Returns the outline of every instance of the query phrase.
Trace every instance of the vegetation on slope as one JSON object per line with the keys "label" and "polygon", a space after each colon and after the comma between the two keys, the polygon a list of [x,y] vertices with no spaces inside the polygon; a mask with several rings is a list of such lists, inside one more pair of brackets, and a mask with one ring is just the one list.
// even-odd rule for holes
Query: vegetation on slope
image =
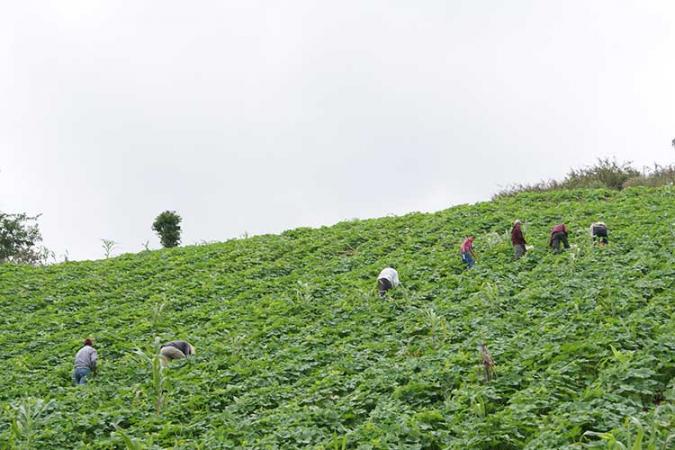
{"label": "vegetation on slope", "polygon": [[[673,191],[671,187],[529,193],[436,213],[349,222],[318,229],[297,229],[277,235],[130,255],[94,262],[67,263],[46,267],[0,266],[0,344],[3,349],[0,440],[4,445],[43,448],[278,448],[452,448],[456,449],[579,448],[612,444],[612,440],[642,448],[667,448],[673,444],[675,385],[675,319],[673,313]],[[149,362],[133,350],[152,355],[156,337],[163,341],[182,337],[197,346],[197,357],[171,365],[161,390],[156,391]],[[94,336],[101,360],[99,376],[84,387],[71,387],[72,358],[85,336]],[[524,220],[526,237],[536,247],[521,260],[513,262],[508,231],[514,217]],[[564,219],[571,229],[572,249],[560,255],[550,254],[545,247],[551,225]],[[373,288],[380,268],[393,263],[404,285],[383,302]],[[462,236],[476,233],[477,267],[466,272],[457,255]],[[600,218],[610,226],[610,246],[591,248],[587,226]],[[496,379],[486,383],[481,372],[479,344],[485,342],[496,364]],[[164,397],[158,408],[157,393]]]}
{"label": "vegetation on slope", "polygon": [[571,169],[563,180],[547,180],[527,185],[518,184],[508,187],[497,194],[492,198],[508,197],[524,192],[540,192],[586,188],[591,189],[603,188],[617,190],[621,190],[629,187],[642,186],[655,187],[675,184],[675,165],[669,165],[661,166],[655,163],[653,168],[646,167],[641,171],[635,168],[629,162],[618,163],[614,160],[606,159],[598,159],[594,165],[579,169]]}

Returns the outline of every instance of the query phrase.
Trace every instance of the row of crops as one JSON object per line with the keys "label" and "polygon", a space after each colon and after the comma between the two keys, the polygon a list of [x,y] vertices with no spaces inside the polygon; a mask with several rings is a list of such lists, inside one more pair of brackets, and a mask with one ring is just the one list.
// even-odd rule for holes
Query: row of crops
{"label": "row of crops", "polygon": [[[514,449],[607,448],[673,448],[675,411],[674,224],[673,188],[633,188],[622,191],[590,190],[527,193],[491,202],[456,207],[436,213],[347,222],[317,229],[300,228],[283,233],[214,244],[140,253],[101,261],[64,263],[43,268],[0,265],[0,380],[0,447],[55,449],[78,448],[204,448]],[[84,387],[71,386],[72,360],[84,337],[94,336],[101,360],[99,375]],[[187,339],[197,347],[197,356],[162,371],[160,387],[151,361],[157,341]],[[374,279],[385,265],[395,265],[403,283],[385,302],[377,296]],[[523,219],[526,236],[534,247],[524,258],[513,262],[509,230],[513,219]],[[571,249],[555,256],[546,247],[550,224],[562,221],[570,228]],[[466,272],[456,249],[467,232],[476,234],[477,266]],[[613,231],[609,247],[592,247],[587,224],[602,219]],[[485,381],[478,345],[485,342],[495,362],[496,378]]]}

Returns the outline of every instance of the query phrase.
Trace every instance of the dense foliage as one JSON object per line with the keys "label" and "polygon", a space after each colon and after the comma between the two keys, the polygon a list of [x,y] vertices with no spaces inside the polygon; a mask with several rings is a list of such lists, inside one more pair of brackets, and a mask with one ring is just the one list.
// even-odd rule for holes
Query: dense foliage
{"label": "dense foliage", "polygon": [[[675,345],[673,229],[675,207],[672,187],[525,193],[491,202],[456,207],[437,213],[348,222],[318,229],[304,229],[217,244],[147,252],[92,262],[68,263],[39,267],[0,266],[0,341],[2,345],[0,444],[48,449],[83,448],[237,448],[572,449],[623,444],[629,448],[672,449],[675,408]],[[72,358],[85,336],[94,336],[101,359],[98,377],[82,388],[71,386]],[[181,337],[196,345],[197,356],[161,372],[152,362],[157,342]],[[387,263],[396,265],[403,283],[386,301],[377,298],[374,278]],[[526,239],[535,246],[523,259],[513,262],[508,232],[513,218],[523,219]],[[570,228],[571,249],[556,256],[546,250],[549,226],[563,219]],[[467,271],[459,260],[458,247],[465,233],[476,234],[477,267]],[[610,226],[610,246],[591,247],[587,225],[600,218]],[[485,343],[494,361],[495,379],[485,381],[479,344]]]}
{"label": "dense foliage", "polygon": [[623,188],[638,186],[644,186],[655,187],[675,184],[675,165],[669,165],[663,166],[655,165],[654,167],[646,171],[640,176],[629,179],[623,183]]}
{"label": "dense foliage", "polygon": [[181,230],[180,223],[183,219],[174,211],[164,211],[158,215],[153,223],[152,228],[159,236],[162,246],[166,248],[175,247],[179,245],[181,238]]}
{"label": "dense foliage", "polygon": [[29,216],[25,213],[13,214],[4,213],[0,211],[0,264],[9,262],[33,264],[43,262],[46,258],[48,252],[38,244],[43,240],[37,222],[38,216]]}
{"label": "dense foliage", "polygon": [[628,162],[618,163],[614,160],[606,159],[598,159],[594,165],[578,169],[571,169],[563,180],[546,180],[538,183],[525,185],[519,184],[513,185],[503,190],[494,196],[494,199],[516,195],[523,192],[543,192],[567,189],[579,189],[583,188],[592,189],[604,188],[618,190],[630,187],[641,186],[655,187],[675,184],[675,165],[662,166],[655,164],[653,168],[646,167],[641,171],[633,167]]}

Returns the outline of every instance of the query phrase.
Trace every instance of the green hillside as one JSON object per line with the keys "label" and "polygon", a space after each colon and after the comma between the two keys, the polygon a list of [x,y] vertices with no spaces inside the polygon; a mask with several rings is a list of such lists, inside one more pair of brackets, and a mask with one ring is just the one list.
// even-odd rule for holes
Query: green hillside
{"label": "green hillside", "polygon": [[[550,449],[612,446],[614,439],[630,448],[674,448],[675,440],[674,191],[668,186],[660,188],[633,188],[622,191],[586,190],[529,193],[436,213],[347,222],[318,229],[302,229],[217,244],[148,252],[92,262],[73,262],[44,267],[0,266],[0,368],[1,392],[0,447],[54,449],[79,448],[125,448],[123,433],[141,448],[261,448]],[[135,349],[151,355],[156,337],[163,341],[182,337],[195,345],[198,356],[165,369],[165,400],[158,413],[151,366]],[[71,386],[72,359],[86,336],[94,336],[101,360],[100,375],[83,388]],[[536,247],[523,259],[513,263],[508,231],[513,218],[523,219],[526,238]],[[378,299],[374,287],[379,270],[390,263],[398,269],[403,285],[387,300]],[[572,249],[556,256],[546,250],[549,228],[562,219],[570,226]],[[477,266],[466,272],[459,259],[458,248],[464,233],[476,233]],[[610,245],[604,249],[590,246],[587,225],[600,218],[610,226]],[[486,342],[496,364],[496,379],[486,382],[482,376],[479,343]],[[26,415],[36,409],[36,398],[48,402],[28,427]]]}

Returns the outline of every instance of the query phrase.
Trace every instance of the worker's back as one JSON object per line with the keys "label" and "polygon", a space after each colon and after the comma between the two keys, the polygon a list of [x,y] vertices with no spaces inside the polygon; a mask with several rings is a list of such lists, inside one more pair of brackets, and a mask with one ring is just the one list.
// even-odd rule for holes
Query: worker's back
{"label": "worker's back", "polygon": [[380,279],[385,279],[389,281],[394,287],[399,285],[399,283],[398,272],[394,269],[390,267],[387,267],[381,271],[378,277],[378,281]]}
{"label": "worker's back", "polygon": [[91,346],[85,345],[76,353],[75,360],[75,368],[87,368],[92,369],[96,362],[97,358],[97,351]]}

